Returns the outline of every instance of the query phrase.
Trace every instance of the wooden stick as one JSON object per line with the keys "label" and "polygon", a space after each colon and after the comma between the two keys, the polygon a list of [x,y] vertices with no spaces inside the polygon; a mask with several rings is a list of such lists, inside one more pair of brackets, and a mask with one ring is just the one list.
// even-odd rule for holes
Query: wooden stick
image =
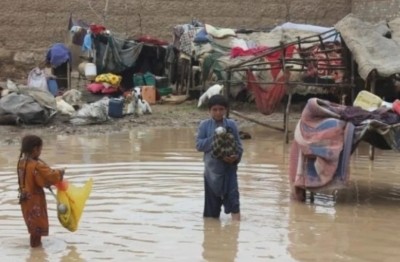
{"label": "wooden stick", "polygon": [[235,110],[231,110],[230,113],[240,117],[251,122],[253,122],[262,126],[266,127],[283,132],[284,130],[285,129],[277,127],[264,123],[263,123],[259,121],[248,117]]}

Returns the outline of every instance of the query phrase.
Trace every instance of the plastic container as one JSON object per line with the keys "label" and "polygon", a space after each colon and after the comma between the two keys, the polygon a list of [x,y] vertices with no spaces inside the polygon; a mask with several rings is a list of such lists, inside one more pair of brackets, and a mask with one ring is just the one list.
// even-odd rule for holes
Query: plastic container
{"label": "plastic container", "polygon": [[151,105],[156,103],[156,91],[155,86],[142,86],[141,91],[142,98],[146,101]]}
{"label": "plastic container", "polygon": [[156,86],[156,79],[152,73],[148,72],[147,72],[143,75],[144,81],[146,86]]}
{"label": "plastic container", "polygon": [[160,96],[166,96],[172,93],[172,88],[168,88],[170,87],[166,88],[162,88],[158,89],[157,90]]}
{"label": "plastic container", "polygon": [[372,111],[380,107],[383,101],[381,98],[374,94],[370,92],[364,90],[359,92],[353,104],[355,106],[361,107],[363,109],[368,111]]}
{"label": "plastic container", "polygon": [[58,94],[58,85],[56,80],[54,79],[48,79],[47,82],[48,90],[53,96],[57,96]]}
{"label": "plastic container", "polygon": [[138,86],[144,86],[145,84],[143,76],[143,74],[137,73],[139,74],[134,74],[133,77],[133,82],[135,87]]}
{"label": "plastic container", "polygon": [[97,75],[97,69],[95,64],[93,63],[86,63],[85,68],[85,75],[86,79],[93,81],[94,81]]}
{"label": "plastic container", "polygon": [[123,117],[123,112],[124,100],[122,99],[115,98],[111,98],[109,101],[108,112],[108,116],[112,117],[113,118],[119,118]]}

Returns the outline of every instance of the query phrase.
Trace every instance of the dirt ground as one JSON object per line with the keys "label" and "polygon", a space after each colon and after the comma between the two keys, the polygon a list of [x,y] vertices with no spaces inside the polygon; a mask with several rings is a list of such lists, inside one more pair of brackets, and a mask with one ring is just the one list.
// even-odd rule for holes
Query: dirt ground
{"label": "dirt ground", "polygon": [[[29,133],[42,135],[57,134],[67,135],[72,134],[84,134],[97,135],[112,132],[116,132],[125,131],[138,128],[153,127],[166,127],[170,128],[187,127],[196,127],[200,121],[208,116],[208,112],[207,108],[197,108],[197,100],[191,100],[178,105],[166,104],[157,104],[152,106],[153,113],[150,115],[145,115],[137,117],[132,115],[117,119],[111,119],[105,123],[93,125],[75,126],[70,123],[68,117],[57,115],[49,124],[45,125],[13,126],[0,126],[0,143],[10,143],[24,135]],[[278,109],[271,115],[264,115],[260,114],[254,104],[244,103],[234,103],[231,108],[231,112],[236,111],[247,117],[254,119],[260,122],[280,128],[283,126],[283,107]],[[249,126],[258,124],[231,113],[230,117],[238,122],[239,129]],[[298,121],[300,110],[295,105],[289,118],[291,122]]]}

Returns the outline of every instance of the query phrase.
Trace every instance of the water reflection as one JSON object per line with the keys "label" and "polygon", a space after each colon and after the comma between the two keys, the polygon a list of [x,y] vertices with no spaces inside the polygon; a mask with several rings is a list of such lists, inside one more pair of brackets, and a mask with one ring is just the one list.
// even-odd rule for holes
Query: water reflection
{"label": "water reflection", "polygon": [[237,255],[238,249],[238,240],[240,228],[240,223],[234,223],[228,224],[215,219],[204,219],[203,234],[204,234],[203,243],[203,250],[202,257],[207,261],[234,261]]}

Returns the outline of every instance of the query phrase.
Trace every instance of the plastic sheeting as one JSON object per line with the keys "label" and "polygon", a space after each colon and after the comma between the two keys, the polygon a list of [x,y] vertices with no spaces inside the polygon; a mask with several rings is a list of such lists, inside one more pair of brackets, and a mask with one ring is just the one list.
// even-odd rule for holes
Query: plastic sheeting
{"label": "plastic sheeting", "polygon": [[4,116],[6,115],[15,117],[16,122],[26,124],[42,124],[47,123],[52,116],[56,113],[56,106],[54,97],[52,97],[50,93],[35,89],[21,89],[20,92],[12,93],[0,99],[0,115]]}
{"label": "plastic sheeting", "polygon": [[[399,39],[400,29],[398,25],[400,21],[397,18],[389,23],[390,28],[384,23],[373,24],[363,21],[351,14],[350,14],[335,24],[335,27],[340,33],[343,39],[353,55],[355,60],[358,65],[358,71],[361,77],[366,80],[369,74],[375,69],[381,77],[387,77],[400,72],[400,43]],[[386,37],[390,34],[395,37],[391,38]]]}

